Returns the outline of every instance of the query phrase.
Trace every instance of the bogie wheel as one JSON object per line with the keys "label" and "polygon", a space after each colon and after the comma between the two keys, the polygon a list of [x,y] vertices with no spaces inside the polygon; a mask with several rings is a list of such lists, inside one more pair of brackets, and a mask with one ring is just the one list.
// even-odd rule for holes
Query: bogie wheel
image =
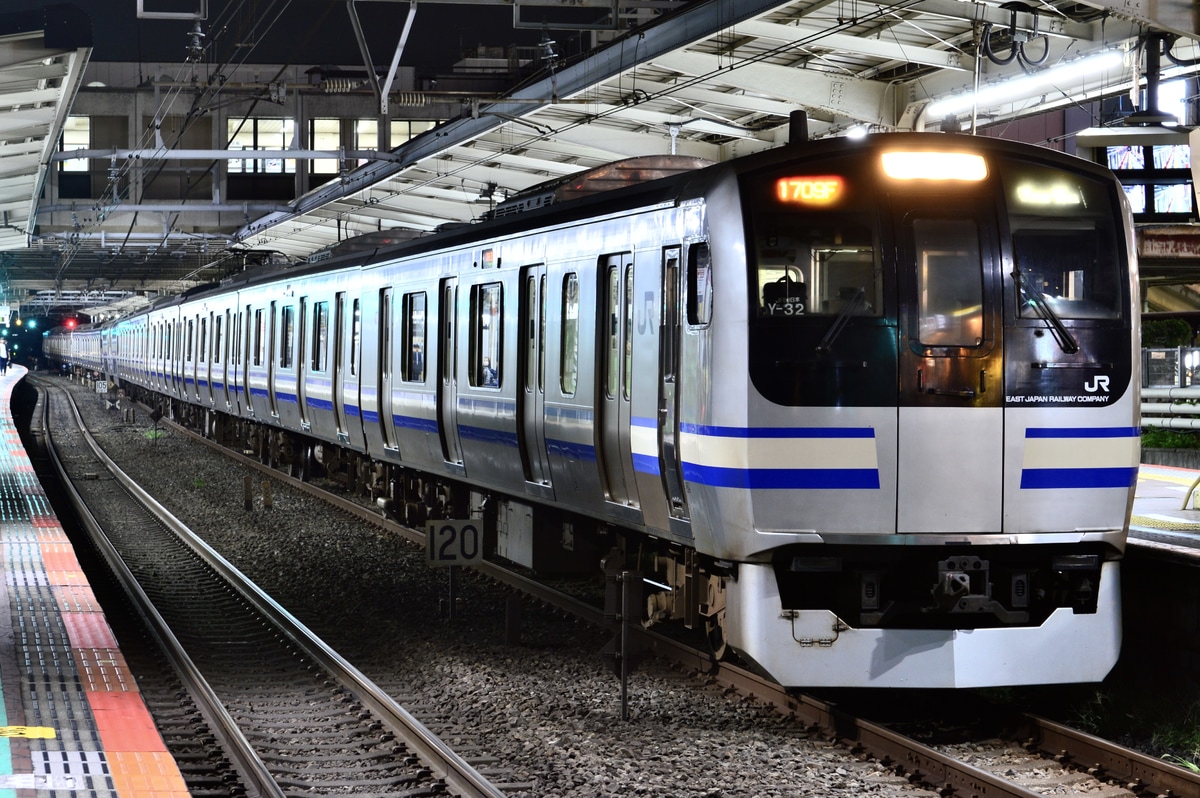
{"label": "bogie wheel", "polygon": [[726,656],[728,648],[728,640],[726,626],[726,585],[724,577],[710,574],[706,582],[706,600],[701,610],[705,625],[706,636],[714,657],[718,660],[722,659]]}
{"label": "bogie wheel", "polygon": [[708,642],[713,655],[716,660],[722,660],[726,657],[728,650],[728,644],[725,626],[725,612],[723,609],[715,615],[704,618],[705,629]]}

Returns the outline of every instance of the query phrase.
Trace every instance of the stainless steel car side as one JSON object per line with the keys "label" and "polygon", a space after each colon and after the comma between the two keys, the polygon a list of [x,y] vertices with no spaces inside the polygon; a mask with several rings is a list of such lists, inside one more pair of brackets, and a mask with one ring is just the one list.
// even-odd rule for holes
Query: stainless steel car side
{"label": "stainless steel car side", "polygon": [[106,326],[53,331],[44,349],[50,359],[104,372],[176,417],[304,474],[323,469],[409,521],[476,515],[493,537],[492,553],[539,571],[583,570],[613,563],[646,574],[646,623],[676,620],[705,631],[718,655],[731,651],[788,685],[954,687],[1100,680],[1120,649],[1119,569],[1138,464],[1137,281],[1131,223],[1120,186],[1106,169],[1041,148],[941,133],[804,142],[715,166],[637,159],[530,191],[501,206],[483,223],[384,246],[375,233],[351,253],[203,288]]}

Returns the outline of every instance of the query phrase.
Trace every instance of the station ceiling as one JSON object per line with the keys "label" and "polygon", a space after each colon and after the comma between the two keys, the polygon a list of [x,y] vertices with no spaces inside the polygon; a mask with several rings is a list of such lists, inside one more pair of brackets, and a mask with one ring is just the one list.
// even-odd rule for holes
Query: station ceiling
{"label": "station ceiling", "polygon": [[[1157,70],[1146,36],[1158,33],[1166,48],[1156,73],[1163,82],[1200,71],[1192,9],[1181,0],[1144,4],[1122,0],[1021,0],[1003,3],[950,0],[575,0],[576,18],[541,26],[527,70],[499,92],[446,92],[424,86],[403,94],[388,89],[390,63],[402,63],[411,21],[442,3],[374,1],[394,6],[403,24],[382,37],[390,50],[379,53],[380,31],[366,35],[359,15],[367,1],[280,3],[278,19],[335,4],[352,23],[365,81],[357,90],[385,121],[405,103],[434,102],[446,111],[437,127],[385,153],[341,152],[350,165],[335,181],[274,203],[142,200],[117,194],[71,205],[48,191],[66,118],[94,92],[115,90],[89,87],[96,74],[112,74],[116,66],[95,61],[83,10],[50,4],[41,11],[0,14],[0,304],[39,291],[170,293],[243,267],[246,251],[269,251],[297,260],[358,233],[417,235],[451,222],[466,223],[525,189],[629,157],[672,153],[716,162],[784,144],[790,138],[792,112],[806,111],[810,138],[876,131],[1014,126],[1047,110],[1125,95]],[[179,65],[192,79],[192,95],[210,91],[216,70],[204,60],[208,0],[179,0],[169,13],[198,16],[187,25],[200,36],[179,43]],[[144,145],[89,155],[106,160],[114,176],[171,158],[209,164],[225,158],[219,150],[178,148],[152,138]],[[286,107],[278,85],[258,77],[269,69],[230,66],[217,77]],[[501,5],[512,10],[514,31],[559,0],[458,0],[454,8]],[[280,66],[278,74],[301,74],[324,61],[312,51],[306,62]],[[569,36],[592,43],[574,54],[561,44]],[[1058,143],[1062,131],[1046,130],[1046,144]],[[294,148],[297,158],[330,155]],[[150,0],[138,0],[138,8],[151,15]],[[513,31],[495,32],[502,43]]]}

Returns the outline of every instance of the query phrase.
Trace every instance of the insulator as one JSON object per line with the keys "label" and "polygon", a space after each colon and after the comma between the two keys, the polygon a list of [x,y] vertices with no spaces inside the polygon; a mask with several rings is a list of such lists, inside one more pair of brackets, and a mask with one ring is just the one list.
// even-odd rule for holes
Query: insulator
{"label": "insulator", "polygon": [[425,94],[417,92],[399,92],[391,95],[391,101],[393,105],[400,106],[424,106],[427,102]]}
{"label": "insulator", "polygon": [[356,79],[342,78],[328,78],[322,81],[322,88],[325,93],[340,93],[352,91],[360,88],[364,85],[364,81]]}

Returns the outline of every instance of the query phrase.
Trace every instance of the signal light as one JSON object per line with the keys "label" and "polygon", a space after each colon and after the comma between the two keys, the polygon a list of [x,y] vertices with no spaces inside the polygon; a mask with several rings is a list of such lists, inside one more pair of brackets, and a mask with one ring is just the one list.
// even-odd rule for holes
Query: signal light
{"label": "signal light", "polygon": [[64,326],[68,329],[74,329],[77,324],[77,320],[73,318],[69,318],[64,321]]}

